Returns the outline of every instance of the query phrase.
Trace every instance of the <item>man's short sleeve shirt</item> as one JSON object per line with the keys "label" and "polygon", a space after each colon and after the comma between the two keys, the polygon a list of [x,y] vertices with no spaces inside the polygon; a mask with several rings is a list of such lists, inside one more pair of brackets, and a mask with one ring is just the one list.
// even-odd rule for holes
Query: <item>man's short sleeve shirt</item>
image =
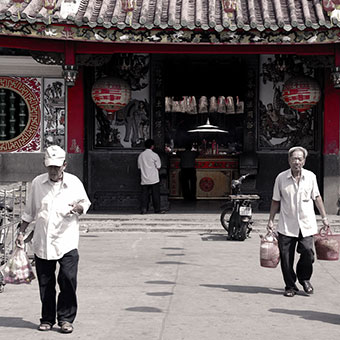
{"label": "man's short sleeve shirt", "polygon": [[151,185],[159,182],[159,171],[158,171],[161,167],[161,162],[159,156],[154,152],[150,149],[147,149],[141,153],[138,158],[138,167],[141,171],[141,185]]}
{"label": "man's short sleeve shirt", "polygon": [[71,250],[78,248],[79,238],[79,225],[78,216],[70,213],[73,204],[78,204],[82,205],[84,215],[91,204],[81,181],[76,176],[64,172],[62,182],[53,182],[49,180],[47,173],[37,176],[33,181],[25,211],[22,217],[23,221],[30,223],[35,220],[33,240],[33,252],[40,258],[50,260],[58,259]]}
{"label": "man's short sleeve shirt", "polygon": [[289,169],[279,174],[275,181],[272,200],[280,201],[280,211],[278,227],[278,232],[287,236],[298,237],[300,230],[304,237],[315,234],[318,232],[314,209],[314,201],[320,194],[317,183],[315,174],[308,170],[302,169],[299,185],[292,176],[291,169]]}

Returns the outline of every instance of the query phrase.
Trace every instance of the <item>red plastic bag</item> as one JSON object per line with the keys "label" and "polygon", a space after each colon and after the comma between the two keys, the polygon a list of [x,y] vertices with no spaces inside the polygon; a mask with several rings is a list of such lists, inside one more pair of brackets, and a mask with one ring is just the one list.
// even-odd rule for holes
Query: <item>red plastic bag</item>
{"label": "red plastic bag", "polygon": [[323,260],[334,261],[339,259],[340,237],[340,235],[333,235],[329,227],[324,227],[320,229],[319,234],[314,235],[314,239],[316,254],[318,260]]}
{"label": "red plastic bag", "polygon": [[272,268],[276,268],[280,261],[280,253],[278,245],[278,241],[276,237],[273,232],[268,232],[265,236],[261,235],[260,236],[261,240],[260,249],[260,265],[263,267]]}
{"label": "red plastic bag", "polygon": [[31,264],[25,251],[22,247],[16,246],[11,256],[5,264],[1,269],[1,272],[3,276],[3,283],[15,284],[30,283],[35,277]]}

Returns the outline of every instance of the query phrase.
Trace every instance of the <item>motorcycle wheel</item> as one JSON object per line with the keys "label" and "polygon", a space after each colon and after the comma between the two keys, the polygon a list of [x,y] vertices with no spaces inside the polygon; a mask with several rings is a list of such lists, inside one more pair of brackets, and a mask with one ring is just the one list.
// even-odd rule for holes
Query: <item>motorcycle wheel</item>
{"label": "motorcycle wheel", "polygon": [[244,222],[241,222],[239,231],[238,232],[238,240],[240,241],[244,241],[247,237],[248,223]]}
{"label": "motorcycle wheel", "polygon": [[224,229],[228,232],[229,230],[229,219],[228,210],[230,209],[226,208],[222,211],[220,218],[220,221]]}

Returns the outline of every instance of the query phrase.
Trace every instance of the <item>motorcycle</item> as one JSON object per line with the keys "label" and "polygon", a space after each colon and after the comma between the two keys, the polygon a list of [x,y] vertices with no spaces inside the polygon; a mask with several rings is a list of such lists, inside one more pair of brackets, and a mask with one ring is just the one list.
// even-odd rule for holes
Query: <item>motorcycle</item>
{"label": "motorcycle", "polygon": [[255,194],[241,194],[241,186],[243,181],[249,174],[241,176],[238,180],[232,180],[232,194],[228,196],[228,199],[232,201],[232,211],[228,219],[230,209],[227,205],[221,213],[220,220],[223,227],[228,233],[227,239],[230,240],[244,241],[246,238],[250,237],[250,233],[252,229],[252,201],[261,198]]}

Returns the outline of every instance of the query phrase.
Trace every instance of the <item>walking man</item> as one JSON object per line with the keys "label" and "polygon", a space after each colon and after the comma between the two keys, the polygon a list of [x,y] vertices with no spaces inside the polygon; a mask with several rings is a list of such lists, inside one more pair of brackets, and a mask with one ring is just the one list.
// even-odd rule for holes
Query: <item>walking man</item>
{"label": "walking man", "polygon": [[[317,224],[314,209],[314,202],[322,217],[322,222],[325,227],[329,226],[322,198],[319,191],[315,174],[312,172],[303,168],[308,154],[307,150],[302,147],[299,146],[291,148],[288,152],[288,158],[290,169],[282,172],[277,176],[275,181],[269,219],[267,229],[272,232],[274,228],[274,220],[276,213],[280,210],[278,225],[278,236],[281,264],[281,268],[285,285],[285,289],[284,296],[293,297],[299,290],[296,285],[296,279],[300,283],[307,294],[312,294],[314,290],[310,280],[313,270],[314,255],[313,246],[313,235],[318,232]],[[295,249],[300,255],[295,272],[293,267],[294,263]]]}
{"label": "walking man", "polygon": [[[35,256],[35,262],[42,306],[40,324],[38,328],[41,331],[50,331],[57,320],[61,333],[71,333],[73,329],[73,324],[77,311],[77,298],[76,294],[77,282],[78,261],[79,225],[78,216],[87,212],[90,203],[82,183],[77,177],[64,171],[66,166],[65,151],[58,146],[52,145],[46,149],[44,162],[48,172],[40,175],[33,180],[27,204],[19,230],[17,242],[22,245],[25,230],[30,223],[35,220],[35,225],[33,237],[33,249]],[[59,262],[59,270],[57,279],[60,291],[56,300],[56,266]]]}
{"label": "walking man", "polygon": [[159,170],[161,167],[161,162],[159,156],[153,151],[154,147],[154,141],[151,139],[147,139],[145,142],[145,150],[139,155],[138,160],[138,168],[141,172],[141,214],[145,214],[148,210],[149,200],[150,193],[151,193],[153,206],[155,213],[165,213],[160,208],[160,187]]}

